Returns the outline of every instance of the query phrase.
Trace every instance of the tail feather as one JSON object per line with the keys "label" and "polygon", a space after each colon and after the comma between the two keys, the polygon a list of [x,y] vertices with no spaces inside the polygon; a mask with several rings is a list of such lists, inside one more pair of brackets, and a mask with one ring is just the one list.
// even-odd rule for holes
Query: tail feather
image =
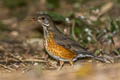
{"label": "tail feather", "polygon": [[83,58],[92,58],[104,63],[105,63],[105,59],[104,61],[103,57],[99,57],[95,56],[90,53],[81,53],[83,54],[78,54],[76,58],[76,59]]}

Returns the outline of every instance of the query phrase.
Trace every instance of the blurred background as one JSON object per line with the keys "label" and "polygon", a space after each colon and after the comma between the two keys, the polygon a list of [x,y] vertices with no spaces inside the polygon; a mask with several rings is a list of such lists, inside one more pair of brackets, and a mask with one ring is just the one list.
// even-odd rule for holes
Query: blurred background
{"label": "blurred background", "polygon": [[[36,23],[32,22],[31,20],[34,15],[38,12],[44,12],[50,15],[60,31],[64,32],[64,34],[69,36],[74,40],[78,41],[86,50],[93,52],[95,56],[101,56],[108,55],[106,56],[112,58],[115,63],[119,63],[120,61],[120,0],[0,0],[0,51],[1,69],[7,69],[8,70],[12,68],[12,70],[23,69],[27,66],[29,65],[33,65],[35,63],[24,64],[24,65],[20,63],[15,63],[13,62],[18,61],[25,60],[29,58],[43,60],[42,64],[45,66],[43,66],[44,70],[49,68],[51,64],[50,63],[46,65],[44,62],[43,57],[45,52],[44,52],[42,44],[43,34],[42,27]],[[52,59],[51,63],[54,62]],[[16,67],[16,65],[18,66],[20,67]]]}
{"label": "blurred background", "polygon": [[35,24],[31,21],[30,21],[33,16],[38,12],[46,12],[52,17],[54,21],[58,26],[58,28],[62,31],[64,31],[64,34],[69,35],[75,40],[79,42],[84,47],[89,48],[89,50],[96,52],[95,55],[99,55],[100,52],[105,53],[116,55],[119,55],[119,50],[120,42],[119,44],[120,36],[120,13],[119,15],[120,9],[120,1],[118,0],[101,0],[103,1],[97,0],[1,0],[0,3],[0,34],[0,39],[5,39],[3,40],[12,39],[16,40],[16,39],[20,40],[24,39],[23,40],[31,38],[42,38],[42,29]]}

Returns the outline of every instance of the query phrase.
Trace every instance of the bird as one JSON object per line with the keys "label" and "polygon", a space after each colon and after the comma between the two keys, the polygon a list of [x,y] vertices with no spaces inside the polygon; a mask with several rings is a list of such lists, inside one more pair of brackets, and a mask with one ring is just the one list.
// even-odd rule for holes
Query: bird
{"label": "bird", "polygon": [[60,65],[59,69],[61,69],[63,66],[65,62],[69,62],[73,67],[73,63],[77,60],[81,58],[93,58],[99,61],[104,62],[105,62],[103,58],[101,57],[94,56],[92,53],[87,51],[82,47],[81,46],[78,42],[70,38],[70,37],[59,31],[59,29],[58,29],[53,21],[52,17],[49,15],[45,13],[37,13],[32,19],[40,25],[38,26],[42,26],[43,30],[44,40],[43,44],[44,42],[44,47],[49,56],[50,56],[54,59],[58,61],[59,61]]}

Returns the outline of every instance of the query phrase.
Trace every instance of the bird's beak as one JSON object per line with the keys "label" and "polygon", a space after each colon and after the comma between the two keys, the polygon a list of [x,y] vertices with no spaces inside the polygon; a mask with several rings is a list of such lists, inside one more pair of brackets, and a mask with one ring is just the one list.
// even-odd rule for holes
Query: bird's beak
{"label": "bird's beak", "polygon": [[37,18],[33,17],[32,20],[33,21],[37,21]]}
{"label": "bird's beak", "polygon": [[34,17],[30,20],[35,21],[36,21],[35,17]]}

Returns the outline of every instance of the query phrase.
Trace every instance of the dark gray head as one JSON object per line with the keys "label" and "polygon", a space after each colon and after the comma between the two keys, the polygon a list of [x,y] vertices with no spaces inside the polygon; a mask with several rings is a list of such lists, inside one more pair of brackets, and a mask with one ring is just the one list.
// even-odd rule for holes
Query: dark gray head
{"label": "dark gray head", "polygon": [[49,15],[45,14],[38,14],[34,17],[35,21],[37,21],[42,24],[45,25],[49,25],[50,21],[51,21],[51,17]]}
{"label": "dark gray head", "polygon": [[40,13],[36,14],[36,16],[32,19],[35,21],[41,24],[44,30],[44,32],[49,32],[47,31],[52,32],[56,34],[57,33],[61,33],[57,28],[53,22],[52,18],[47,14],[43,13]]}
{"label": "dark gray head", "polygon": [[53,22],[51,17],[47,14],[41,13],[40,13],[36,14],[37,15],[33,18],[34,20],[35,21],[36,21],[41,24],[43,28],[48,30],[52,30],[52,27],[56,27],[55,26]]}

